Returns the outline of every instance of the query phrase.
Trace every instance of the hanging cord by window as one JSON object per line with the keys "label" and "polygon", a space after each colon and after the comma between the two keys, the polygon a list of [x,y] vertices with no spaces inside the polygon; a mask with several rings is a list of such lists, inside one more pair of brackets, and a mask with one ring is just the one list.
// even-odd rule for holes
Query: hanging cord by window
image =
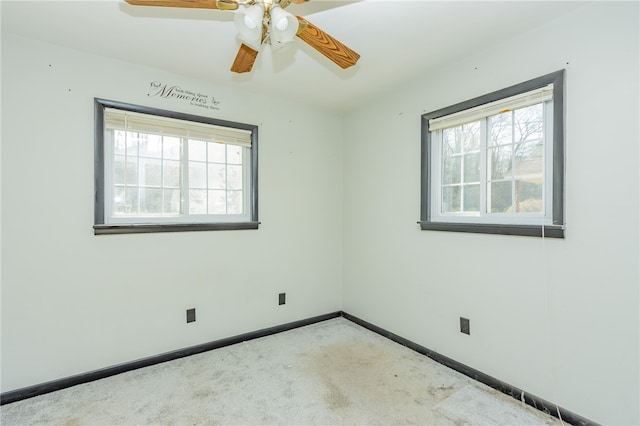
{"label": "hanging cord by window", "polygon": [[[545,323],[546,327],[547,341],[552,341],[551,336],[550,318],[549,297],[549,282],[551,281],[549,275],[551,270],[548,266],[547,261],[545,229],[544,223],[541,223],[542,261],[542,276],[544,288],[544,295],[546,319]],[[551,350],[550,352],[549,359],[551,366],[551,372],[552,388],[557,389],[556,383],[557,383],[555,371],[553,367],[554,363],[552,363],[555,351]],[[554,394],[554,403],[556,410],[557,416],[563,426],[565,425],[560,412],[560,408],[556,401],[558,400]]]}

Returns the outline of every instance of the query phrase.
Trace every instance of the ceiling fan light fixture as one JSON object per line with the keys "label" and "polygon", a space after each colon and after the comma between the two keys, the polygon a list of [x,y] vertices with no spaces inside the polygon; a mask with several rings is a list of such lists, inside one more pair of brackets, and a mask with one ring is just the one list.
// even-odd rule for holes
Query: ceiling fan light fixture
{"label": "ceiling fan light fixture", "polygon": [[274,5],[270,11],[270,33],[272,42],[279,43],[285,43],[291,41],[296,35],[298,31],[298,20],[295,16],[276,5]]}
{"label": "ceiling fan light fixture", "polygon": [[244,23],[247,28],[251,29],[255,29],[258,25],[258,23],[253,20],[250,16],[245,15],[244,18]]}
{"label": "ceiling fan light fixture", "polygon": [[237,28],[241,39],[253,45],[260,46],[262,35],[262,25],[264,14],[264,9],[261,3],[257,3],[236,12],[234,19]]}
{"label": "ceiling fan light fixture", "polygon": [[275,21],[275,25],[277,29],[281,31],[285,31],[286,30],[288,26],[288,22],[286,18],[283,18],[276,22]]}
{"label": "ceiling fan light fixture", "polygon": [[236,11],[234,20],[239,32],[238,36],[242,41],[231,68],[231,72],[242,73],[250,72],[252,68],[263,42],[270,42],[275,49],[280,48],[297,36],[304,42],[340,67],[345,69],[355,65],[360,58],[359,54],[300,16],[295,16],[282,10],[291,4],[301,4],[310,0],[124,0],[129,4],[137,6],[150,6],[207,9],[232,10]]}

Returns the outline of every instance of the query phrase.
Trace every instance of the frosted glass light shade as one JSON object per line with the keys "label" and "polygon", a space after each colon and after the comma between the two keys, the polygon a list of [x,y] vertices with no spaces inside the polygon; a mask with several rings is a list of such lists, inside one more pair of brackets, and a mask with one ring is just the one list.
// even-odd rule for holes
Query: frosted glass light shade
{"label": "frosted glass light shade", "polygon": [[251,45],[258,46],[261,44],[262,32],[262,25],[264,14],[264,10],[261,4],[257,3],[249,7],[243,9],[236,12],[234,20],[241,39]]}
{"label": "frosted glass light shade", "polygon": [[299,24],[297,19],[295,16],[278,6],[273,6],[270,12],[270,32],[272,40],[278,43],[285,43],[291,41],[297,33]]}

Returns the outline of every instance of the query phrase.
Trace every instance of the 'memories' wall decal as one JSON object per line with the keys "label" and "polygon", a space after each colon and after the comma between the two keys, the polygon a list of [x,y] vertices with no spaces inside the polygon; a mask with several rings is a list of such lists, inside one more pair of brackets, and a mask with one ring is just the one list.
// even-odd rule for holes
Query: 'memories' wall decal
{"label": "'memories' wall decal", "polygon": [[150,92],[146,94],[150,97],[158,97],[168,99],[175,99],[182,100],[189,103],[190,105],[207,109],[220,110],[220,101],[216,100],[215,96],[210,96],[202,93],[184,89],[179,86],[164,84],[159,81],[154,81],[150,83]]}

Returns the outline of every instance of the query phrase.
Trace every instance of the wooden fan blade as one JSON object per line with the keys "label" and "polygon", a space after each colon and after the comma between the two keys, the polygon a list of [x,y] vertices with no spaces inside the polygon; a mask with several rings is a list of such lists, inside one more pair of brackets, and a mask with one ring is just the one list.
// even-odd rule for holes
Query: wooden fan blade
{"label": "wooden fan blade", "polygon": [[241,73],[245,73],[251,71],[255,61],[259,52],[243,43],[240,47],[231,68],[231,72]]}
{"label": "wooden fan blade", "polygon": [[300,30],[297,35],[300,38],[323,55],[344,69],[355,65],[361,56],[351,49],[312,24],[304,18],[297,16],[300,26]]}
{"label": "wooden fan blade", "polygon": [[229,10],[233,10],[238,9],[238,5],[237,0],[125,0],[128,4],[139,6],[154,6],[169,7],[192,8],[214,9]]}

